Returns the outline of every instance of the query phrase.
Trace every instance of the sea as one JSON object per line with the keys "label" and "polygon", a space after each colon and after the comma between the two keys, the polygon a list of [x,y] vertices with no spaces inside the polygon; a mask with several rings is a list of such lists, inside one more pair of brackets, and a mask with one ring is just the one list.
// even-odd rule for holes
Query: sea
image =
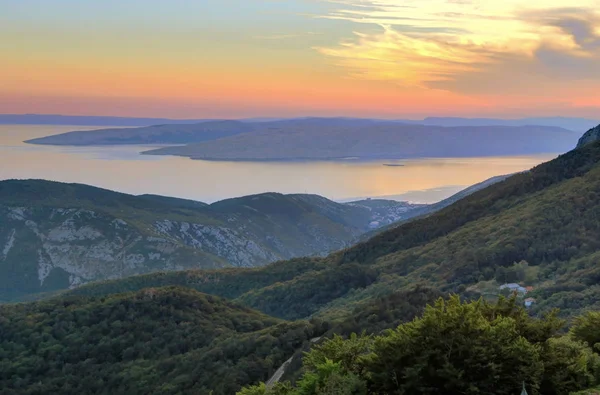
{"label": "sea", "polygon": [[213,162],[170,156],[140,155],[142,151],[160,147],[156,145],[91,146],[85,147],[49,146],[25,144],[24,140],[77,130],[92,130],[100,127],[41,125],[0,125],[0,180],[13,179],[42,179],[75,183],[82,183],[131,194],[156,194],[191,199],[209,203],[223,199],[266,192],[317,194],[336,201],[348,201],[365,198],[385,198],[422,203],[433,203],[448,197],[464,188],[495,176],[523,171],[556,157],[557,152],[540,155],[460,158],[424,158],[401,160],[385,160],[363,161],[350,158],[338,161],[282,162]]}

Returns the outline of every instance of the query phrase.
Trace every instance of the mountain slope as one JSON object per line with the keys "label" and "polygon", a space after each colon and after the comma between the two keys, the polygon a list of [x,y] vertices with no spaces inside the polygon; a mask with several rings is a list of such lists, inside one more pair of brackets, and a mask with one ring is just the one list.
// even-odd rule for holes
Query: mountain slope
{"label": "mountain slope", "polygon": [[[431,216],[402,226],[380,235],[337,256],[339,264],[352,263],[369,266],[381,273],[378,282],[346,299],[347,303],[369,297],[384,290],[421,282],[433,285],[444,291],[486,293],[498,293],[498,286],[505,282],[519,282],[534,286],[533,296],[539,295],[537,307],[563,307],[565,314],[575,313],[585,305],[580,301],[585,290],[587,309],[600,304],[600,293],[591,286],[595,284],[595,258],[600,250],[600,199],[596,193],[600,188],[600,144],[594,143],[582,149],[570,152],[529,172],[513,176],[503,182],[482,190]],[[559,293],[564,291],[577,291],[560,298]],[[555,300],[545,303],[547,296],[553,296]]]}
{"label": "mountain slope", "polygon": [[253,132],[180,147],[167,147],[145,152],[146,154],[187,156],[193,159],[212,160],[326,160],[346,158],[383,159],[425,157],[456,157],[510,155],[563,152],[575,146],[577,135],[573,132],[558,128],[538,126],[507,127],[503,126],[469,127],[446,127],[404,124],[392,122],[374,122],[342,123],[323,120],[307,119],[309,120],[284,121],[258,125]]}
{"label": "mountain slope", "polygon": [[[499,286],[506,282],[517,282],[535,287],[531,294],[538,299],[534,309],[562,307],[565,315],[577,313],[580,309],[600,307],[599,269],[596,264],[600,249],[600,140],[563,155],[528,172],[518,174],[474,193],[434,214],[412,221],[380,234],[365,242],[320,260],[308,260],[302,272],[287,280],[268,275],[273,266],[247,271],[241,270],[227,273],[227,284],[252,284],[227,295],[209,283],[190,281],[190,286],[229,297],[272,315],[290,319],[318,315],[330,318],[347,316],[354,307],[374,298],[379,297],[420,284],[426,284],[444,292],[457,292],[471,296],[500,294]],[[143,280],[132,279],[80,288],[77,292],[99,294],[138,284],[151,285],[157,278],[147,277]],[[299,261],[279,263],[276,267],[279,272],[287,266],[297,267]],[[269,279],[258,283],[248,280],[257,276]],[[211,272],[210,276],[223,276],[217,272]]]}
{"label": "mountain slope", "polygon": [[400,202],[383,199],[366,199],[364,200],[354,201],[346,203],[348,205],[368,208],[373,214],[373,222],[371,223],[371,227],[379,229],[380,228],[392,225],[400,221],[413,217],[415,213],[432,206],[428,204],[416,204]]}
{"label": "mountain slope", "polygon": [[490,178],[466,188],[451,196],[436,203],[423,205],[408,211],[396,221],[390,223],[368,232],[362,235],[358,238],[357,243],[366,241],[378,234],[391,229],[400,225],[406,221],[435,213],[472,194],[480,190],[499,182],[506,180],[506,179],[512,175],[503,175]]}
{"label": "mountain slope", "polygon": [[314,323],[305,322],[287,323],[215,297],[176,287],[167,287],[111,296],[106,298],[61,298],[43,302],[0,306],[0,387],[5,395],[50,393],[71,394],[198,394],[202,393],[233,394],[244,385],[266,379],[278,366],[312,338],[321,335],[322,329]]}
{"label": "mountain slope", "polygon": [[36,180],[0,182],[0,300],[10,300],[41,292],[50,292],[76,286],[87,282],[158,271],[235,266],[255,266],[303,255],[322,255],[345,247],[359,235],[369,230],[374,217],[387,224],[398,217],[398,207],[409,209],[410,205],[388,201],[389,216],[385,216],[360,205],[339,204],[318,196],[308,195],[285,195],[269,193],[228,200],[209,205],[187,200],[150,195],[134,196],[78,184],[67,184]]}

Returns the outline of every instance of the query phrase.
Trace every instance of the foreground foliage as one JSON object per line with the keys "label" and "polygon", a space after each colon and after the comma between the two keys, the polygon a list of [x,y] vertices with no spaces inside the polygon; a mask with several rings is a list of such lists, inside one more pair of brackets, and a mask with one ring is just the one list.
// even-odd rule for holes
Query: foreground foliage
{"label": "foreground foliage", "polygon": [[296,384],[282,383],[269,388],[263,384],[243,389],[238,395],[286,394],[291,395],[326,394],[352,395],[365,394],[518,394],[524,382],[529,394],[559,395],[581,390],[598,384],[600,379],[600,358],[578,334],[585,333],[594,325],[597,333],[600,328],[592,316],[583,317],[574,327],[570,335],[559,335],[564,322],[557,318],[556,311],[540,319],[530,317],[524,309],[518,306],[515,298],[507,299],[502,298],[494,305],[481,300],[472,302],[462,302],[457,295],[446,301],[442,299],[427,308],[422,316],[377,336],[354,334],[345,340],[337,335],[307,353],[304,358],[305,373]]}

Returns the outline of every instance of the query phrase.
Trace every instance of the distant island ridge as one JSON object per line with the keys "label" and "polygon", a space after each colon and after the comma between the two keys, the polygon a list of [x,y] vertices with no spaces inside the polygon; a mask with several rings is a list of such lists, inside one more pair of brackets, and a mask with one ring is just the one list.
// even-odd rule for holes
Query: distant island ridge
{"label": "distant island ridge", "polygon": [[[76,131],[27,140],[29,144],[66,146],[137,145],[166,145],[163,147],[142,152],[147,155],[174,155],[198,160],[221,161],[309,161],[332,160],[362,160],[455,157],[475,157],[540,154],[563,152],[576,146],[580,134],[563,127],[548,125],[516,125],[533,121],[529,119],[518,121],[486,120],[463,120],[464,126],[443,126],[423,123],[367,119],[341,118],[300,118],[294,119],[262,121],[210,120],[189,124],[167,124],[130,128],[114,128],[86,131]],[[457,118],[433,118],[426,122],[456,124],[462,122]],[[567,118],[558,118],[555,123],[565,123]],[[480,126],[483,121],[491,125]]]}

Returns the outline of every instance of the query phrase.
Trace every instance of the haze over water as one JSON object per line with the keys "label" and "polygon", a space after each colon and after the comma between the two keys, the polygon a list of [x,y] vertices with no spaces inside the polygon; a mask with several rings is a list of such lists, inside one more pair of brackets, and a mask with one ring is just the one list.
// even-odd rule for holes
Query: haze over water
{"label": "haze over water", "polygon": [[[397,161],[295,162],[219,162],[197,161],[179,157],[141,155],[138,153],[156,146],[69,147],[28,145],[23,140],[76,130],[91,130],[99,127],[59,126],[0,125],[0,179],[33,178],[82,183],[133,194],[151,193],[211,202],[227,198],[266,192],[297,193],[315,193],[334,200],[345,200],[362,197],[392,196],[397,199],[426,203],[436,202],[464,188],[494,176],[522,171],[553,158],[558,154],[522,156],[475,158],[428,158]],[[386,166],[386,164],[400,164],[403,166]]]}

